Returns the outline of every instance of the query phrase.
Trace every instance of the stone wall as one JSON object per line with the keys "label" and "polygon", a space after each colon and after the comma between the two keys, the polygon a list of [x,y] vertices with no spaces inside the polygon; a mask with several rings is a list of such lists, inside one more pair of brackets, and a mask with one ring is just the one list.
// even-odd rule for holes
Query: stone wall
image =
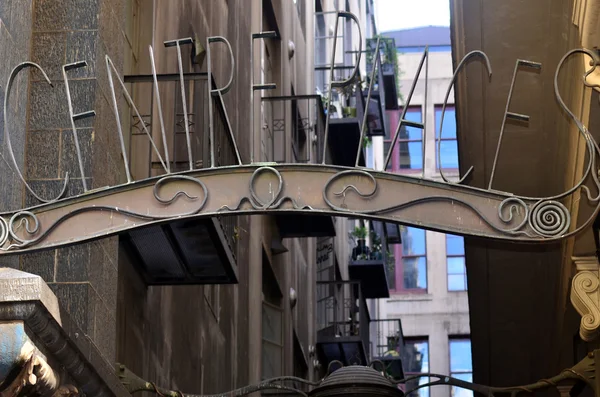
{"label": "stone wall", "polygon": [[[17,63],[28,60],[38,63],[47,74],[53,86],[49,85],[39,71],[24,71],[20,73],[14,86],[9,114],[10,137],[17,164],[33,190],[42,198],[49,199],[56,197],[62,189],[66,172],[70,179],[66,192],[67,197],[83,192],[82,178],[77,161],[61,68],[63,64],[84,60],[88,62],[89,67],[69,72],[71,93],[75,113],[96,109],[97,117],[76,122],[88,188],[95,188],[115,183],[121,171],[120,159],[114,145],[116,137],[113,119],[108,103],[108,85],[104,63],[104,54],[109,54],[121,69],[123,61],[123,41],[121,31],[123,24],[123,0],[37,0],[33,1],[4,1],[0,6],[0,49],[1,53],[0,78],[4,89],[10,71]],[[115,357],[116,298],[117,284],[117,239],[110,239],[88,244],[1,259],[3,264],[42,276],[58,297],[62,306],[97,345],[105,359],[113,364]],[[4,136],[2,136],[2,155],[6,161],[0,162],[0,180],[3,186],[0,202],[3,209],[12,209],[39,204],[35,197],[24,189],[12,166]]]}

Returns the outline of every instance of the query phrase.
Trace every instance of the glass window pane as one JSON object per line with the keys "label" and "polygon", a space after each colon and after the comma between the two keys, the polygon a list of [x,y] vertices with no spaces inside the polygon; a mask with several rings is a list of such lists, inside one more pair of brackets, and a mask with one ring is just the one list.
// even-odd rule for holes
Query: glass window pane
{"label": "glass window pane", "polygon": [[422,169],[422,141],[404,142],[398,142],[400,161],[399,169]]}
{"label": "glass window pane", "polygon": [[437,166],[445,169],[448,168],[458,168],[458,155],[457,140],[443,140],[440,145],[440,164]]}
{"label": "glass window pane", "polygon": [[466,280],[464,275],[448,275],[448,290],[451,291],[466,291],[467,289],[466,284]]}
{"label": "glass window pane", "polygon": [[403,271],[404,288],[407,289],[421,288],[423,289],[427,288],[426,257],[407,257],[403,259]]}
{"label": "glass window pane", "polygon": [[448,257],[447,260],[447,271],[449,275],[452,274],[459,274],[463,275],[466,274],[465,265],[465,261],[464,257]]}
{"label": "glass window pane", "polygon": [[267,379],[282,375],[282,348],[278,346],[271,344],[267,342],[263,342],[262,347],[262,379]]}
{"label": "glass window pane", "polygon": [[[411,127],[404,125],[401,130],[399,134],[399,140],[422,140],[423,129],[415,127]],[[405,116],[405,120],[410,121],[422,123],[422,117],[420,108],[409,108]]]}
{"label": "glass window pane", "polygon": [[455,340],[450,340],[450,372],[472,372],[471,344],[471,341],[467,339]]}
{"label": "glass window pane", "polygon": [[[451,397],[472,397],[474,396],[473,391],[453,386],[451,392]],[[451,376],[455,378],[463,380],[472,383],[473,380],[472,373],[465,373],[461,374],[452,374]]]}
{"label": "glass window pane", "polygon": [[428,372],[429,368],[428,361],[428,341],[418,340],[407,340],[405,343],[405,348],[403,356],[403,363],[405,363],[405,372],[410,373],[419,373]]}
{"label": "glass window pane", "polygon": [[[443,130],[441,133],[442,138],[449,139],[457,139],[456,130],[456,122],[455,107],[446,107],[444,115],[443,126]],[[436,138],[440,138],[440,129],[442,110],[442,106],[436,106],[435,111],[436,133]]]}
{"label": "glass window pane", "polygon": [[401,226],[402,252],[403,256],[411,256],[426,255],[426,243],[425,230],[416,228],[410,227]]}
{"label": "glass window pane", "polygon": [[[411,374],[429,372],[429,362],[428,341],[418,340],[406,340],[402,357],[405,373],[407,376]],[[417,387],[417,385],[429,382],[429,378],[425,377],[422,377],[406,383],[405,391],[408,391]],[[429,387],[418,390],[410,395],[412,397],[429,397]]]}
{"label": "glass window pane", "polygon": [[447,234],[446,237],[446,249],[447,255],[464,255],[464,238],[461,236],[451,235]]}
{"label": "glass window pane", "polygon": [[282,344],[282,315],[281,311],[275,309],[267,305],[263,304],[262,317],[262,327],[263,339],[273,342],[273,343]]}

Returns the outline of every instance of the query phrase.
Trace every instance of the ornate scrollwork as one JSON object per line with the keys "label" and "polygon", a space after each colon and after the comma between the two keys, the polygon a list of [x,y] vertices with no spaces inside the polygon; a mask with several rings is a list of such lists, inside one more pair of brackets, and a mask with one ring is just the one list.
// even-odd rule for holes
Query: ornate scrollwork
{"label": "ornate scrollwork", "polygon": [[[280,207],[283,203],[287,201],[291,202],[294,209],[307,209],[312,210],[313,208],[309,206],[301,206],[292,198],[288,196],[284,196],[280,198],[284,185],[281,173],[275,168],[267,166],[263,166],[256,169],[251,176],[249,184],[250,197],[242,197],[238,202],[236,206],[232,207],[224,204],[219,210],[235,211],[239,210],[242,204],[246,202],[250,203],[253,209],[258,210],[275,209]],[[276,176],[278,182],[275,191],[270,191],[271,198],[266,202],[261,199],[255,188],[256,178],[260,175],[265,173],[270,173]]]}
{"label": "ornate scrollwork", "polygon": [[567,208],[560,202],[553,200],[543,200],[534,205],[529,217],[528,222],[531,228],[537,233],[542,236],[549,237],[553,237],[562,235],[567,232],[570,226],[571,220],[570,214]]}
{"label": "ornate scrollwork", "polygon": [[[184,213],[165,215],[155,215],[130,211],[116,206],[98,205],[78,208],[66,214],[59,218],[42,232],[38,234],[41,228],[41,223],[37,215],[30,211],[21,211],[14,214],[7,223],[2,217],[0,223],[0,247],[4,245],[10,236],[11,243],[7,246],[0,249],[6,251],[26,247],[37,244],[49,236],[56,227],[79,214],[94,211],[111,211],[134,218],[151,221],[192,215],[198,213],[205,205],[208,198],[208,190],[205,184],[199,179],[183,175],[169,175],[158,180],[153,187],[153,195],[156,200],[166,206],[170,205],[182,196],[191,201],[199,200],[199,196],[193,196],[182,190],[178,190],[171,198],[162,198],[159,193],[162,186],[170,182],[177,181],[188,181],[197,184],[203,190],[203,197],[194,209]],[[20,234],[18,232],[21,227],[24,227],[24,232]],[[33,236],[29,239],[23,238],[22,235]]]}
{"label": "ornate scrollwork", "polygon": [[571,301],[574,307],[582,317],[580,327],[580,335],[583,340],[588,341],[593,341],[598,334],[600,326],[600,294],[598,288],[600,283],[598,271],[579,271],[572,280]]}

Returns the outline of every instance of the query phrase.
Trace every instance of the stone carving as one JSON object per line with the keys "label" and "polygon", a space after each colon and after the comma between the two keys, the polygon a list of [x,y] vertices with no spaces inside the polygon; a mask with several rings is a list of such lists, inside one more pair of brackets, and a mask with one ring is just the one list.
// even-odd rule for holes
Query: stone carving
{"label": "stone carving", "polygon": [[587,257],[583,258],[573,258],[578,271],[572,280],[571,301],[574,307],[582,317],[580,327],[580,336],[585,341],[592,341],[596,339],[600,330],[600,292],[599,288],[600,282],[600,267],[595,257]]}

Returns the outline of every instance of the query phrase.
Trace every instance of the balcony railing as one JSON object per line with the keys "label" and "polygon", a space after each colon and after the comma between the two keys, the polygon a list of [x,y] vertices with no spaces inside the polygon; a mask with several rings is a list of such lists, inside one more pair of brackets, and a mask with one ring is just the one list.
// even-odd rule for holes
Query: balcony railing
{"label": "balcony railing", "polygon": [[361,227],[357,227],[353,233],[356,244],[351,253],[348,267],[349,275],[352,280],[360,280],[365,298],[372,299],[385,298],[389,297],[388,263],[391,255],[386,238],[387,234],[385,228],[385,224],[381,222],[371,222],[371,227],[369,231],[369,239],[362,235],[367,234],[366,230]]}
{"label": "balcony railing", "polygon": [[[183,88],[179,74],[156,74],[160,99],[156,94],[153,75],[125,75],[121,89],[126,88],[132,100],[122,115],[123,133],[129,161],[128,165],[133,181],[163,174],[165,168],[175,172],[209,167],[211,154],[208,135],[209,111],[213,111],[214,143],[214,161],[216,166],[236,165],[237,161],[235,147],[231,139],[232,135],[221,96],[211,96],[212,106],[207,104],[208,73],[185,73]],[[237,281],[235,258],[237,250],[237,217],[219,217],[204,221],[182,221],[167,225],[156,226],[129,233],[123,239],[139,260],[142,274],[149,284],[195,283],[228,283]],[[153,144],[165,155],[160,159],[153,148]],[[182,90],[186,95],[185,107],[181,95]],[[127,95],[123,89],[119,94]],[[164,145],[170,149],[164,152]]]}
{"label": "balcony railing", "polygon": [[402,358],[405,353],[404,348],[404,338],[400,319],[373,319],[370,324],[370,331],[371,336],[370,351],[371,360],[378,360],[383,362],[389,375],[400,380],[404,377],[404,373],[402,363]]}
{"label": "balcony railing", "polygon": [[319,354],[326,364],[334,360],[338,360],[346,365],[355,364],[366,365],[368,361],[369,331],[369,315],[365,300],[360,287],[360,282],[354,281],[326,281],[317,283],[317,341]]}
{"label": "balcony railing", "polygon": [[[324,144],[325,118],[325,111],[321,96],[316,95],[267,96],[262,98],[262,113],[264,118],[262,139],[264,158],[263,160],[268,161],[294,163],[321,163]],[[291,158],[286,158],[286,149],[291,146],[292,151]]]}

